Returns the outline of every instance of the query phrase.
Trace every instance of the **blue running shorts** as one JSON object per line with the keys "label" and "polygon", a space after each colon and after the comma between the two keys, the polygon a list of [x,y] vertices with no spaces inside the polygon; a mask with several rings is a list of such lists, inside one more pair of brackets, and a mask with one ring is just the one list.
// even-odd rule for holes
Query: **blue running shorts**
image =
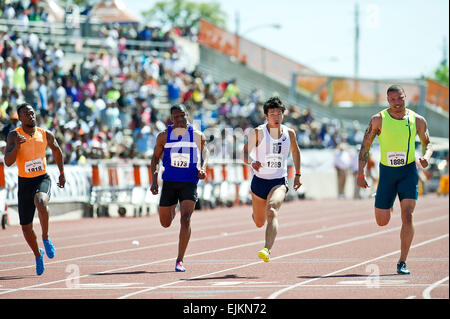
{"label": "blue running shorts", "polygon": [[413,199],[417,200],[418,196],[418,185],[419,177],[415,161],[411,163],[400,167],[391,167],[380,164],[379,167],[379,180],[375,200],[375,207],[381,209],[390,209],[393,205],[397,194],[401,202],[404,199]]}
{"label": "blue running shorts", "polygon": [[277,179],[266,179],[260,178],[255,175],[254,175],[252,179],[251,186],[251,190],[254,194],[263,199],[267,199],[267,197],[272,188],[278,185],[285,185],[287,189],[288,187],[287,180],[285,177]]}

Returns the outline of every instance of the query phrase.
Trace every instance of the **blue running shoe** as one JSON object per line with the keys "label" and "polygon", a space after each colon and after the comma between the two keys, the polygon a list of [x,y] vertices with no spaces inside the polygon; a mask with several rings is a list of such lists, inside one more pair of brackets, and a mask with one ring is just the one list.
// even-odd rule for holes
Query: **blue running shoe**
{"label": "blue running shoe", "polygon": [[44,245],[46,254],[47,254],[48,258],[52,259],[54,257],[55,251],[54,247],[49,237],[47,240],[43,240]]}
{"label": "blue running shoe", "polygon": [[181,260],[177,260],[175,268],[176,273],[177,272],[185,272],[186,269],[185,268],[183,265],[183,262]]}
{"label": "blue running shoe", "polygon": [[40,249],[40,257],[36,257],[36,272],[39,277],[42,273],[43,273],[45,269],[43,261],[44,254],[44,250],[42,249]]}
{"label": "blue running shoe", "polygon": [[406,263],[402,261],[397,264],[397,273],[403,275],[410,274],[410,271],[407,269],[406,264]]}

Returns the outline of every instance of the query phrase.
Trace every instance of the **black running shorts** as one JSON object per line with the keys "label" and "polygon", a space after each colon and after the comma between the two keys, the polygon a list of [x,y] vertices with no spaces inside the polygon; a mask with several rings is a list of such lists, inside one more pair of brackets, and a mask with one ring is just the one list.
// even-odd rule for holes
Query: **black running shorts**
{"label": "black running shorts", "polygon": [[181,202],[184,200],[191,200],[195,202],[198,200],[197,194],[197,183],[191,182],[183,182],[163,181],[163,182],[159,205],[164,207],[171,206],[178,203],[178,201]]}
{"label": "black running shorts", "polygon": [[36,206],[35,208],[34,197],[36,193],[41,192],[46,193],[50,198],[51,186],[51,181],[50,177],[46,174],[40,176],[31,178],[18,177],[18,209],[20,225],[25,225],[30,224],[33,220],[35,212]]}

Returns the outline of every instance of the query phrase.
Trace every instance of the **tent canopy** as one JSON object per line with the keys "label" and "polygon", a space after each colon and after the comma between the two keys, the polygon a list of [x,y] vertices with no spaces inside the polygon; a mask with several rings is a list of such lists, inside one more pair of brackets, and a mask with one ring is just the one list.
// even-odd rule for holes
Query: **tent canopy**
{"label": "tent canopy", "polygon": [[49,15],[53,16],[55,22],[63,22],[64,20],[65,12],[64,8],[63,8],[57,4],[54,0],[41,0],[39,3],[43,5],[48,13]]}
{"label": "tent canopy", "polygon": [[101,22],[108,23],[139,23],[140,19],[130,10],[124,4],[123,0],[101,0],[92,10],[92,15],[98,18]]}

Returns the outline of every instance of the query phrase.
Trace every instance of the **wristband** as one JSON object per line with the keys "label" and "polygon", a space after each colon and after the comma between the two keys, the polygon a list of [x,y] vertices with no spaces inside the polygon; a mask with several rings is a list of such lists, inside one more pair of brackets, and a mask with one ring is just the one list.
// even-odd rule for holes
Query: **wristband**
{"label": "wristband", "polygon": [[298,173],[298,175],[296,172],[295,176],[300,176],[302,175]]}
{"label": "wristband", "polygon": [[64,172],[60,172],[60,175],[64,175]]}
{"label": "wristband", "polygon": [[365,177],[365,174],[359,174],[358,173],[357,178],[364,177]]}

